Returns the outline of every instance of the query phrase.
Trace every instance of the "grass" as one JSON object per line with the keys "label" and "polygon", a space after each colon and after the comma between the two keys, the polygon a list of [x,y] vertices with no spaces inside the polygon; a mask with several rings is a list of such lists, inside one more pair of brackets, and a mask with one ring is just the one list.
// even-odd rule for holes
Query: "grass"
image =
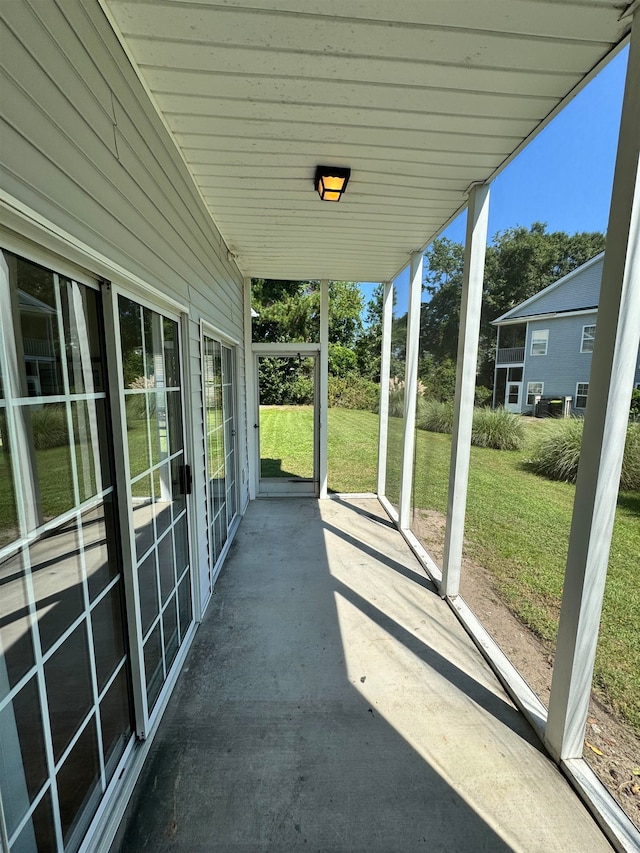
{"label": "grass", "polygon": [[[526,445],[523,451],[510,452],[472,447],[465,539],[468,552],[492,574],[503,597],[520,619],[551,645],[555,639],[575,488],[571,483],[551,481],[534,474],[524,466],[529,452]],[[640,620],[640,585],[636,582],[640,549],[640,492],[622,492],[619,498],[611,549],[596,662],[595,687],[640,734],[640,644],[637,637]],[[335,408],[329,410],[329,489],[342,492],[376,491],[378,416],[368,412]],[[261,437],[265,456],[276,461],[275,470],[311,477],[312,407],[276,407],[263,410]],[[446,513],[451,436],[416,430],[414,507]],[[47,514],[56,515],[70,507],[69,448],[53,448],[35,452]],[[387,498],[397,506],[401,463],[402,418],[390,418],[387,465]],[[0,527],[9,528],[14,522],[7,477],[0,482]],[[131,454],[146,457],[146,430],[133,428],[128,433]],[[534,422],[525,424],[529,435],[538,432],[541,424]]]}
{"label": "grass", "polygon": [[286,406],[260,406],[260,443],[261,477],[290,477],[313,478],[313,406],[284,405]]}
{"label": "grass", "polygon": [[[466,547],[473,558],[491,572],[504,599],[521,620],[552,647],[555,641],[575,490],[572,484],[546,480],[525,468],[528,452],[526,444],[524,450],[508,452],[472,447],[465,535]],[[613,535],[597,653],[594,687],[616,711],[640,733],[640,646],[637,633],[640,622],[640,587],[637,583],[638,555],[640,551],[640,493],[626,492],[620,494]],[[329,488],[335,491],[354,492],[375,490],[377,454],[378,416],[353,410],[331,409],[329,413]],[[446,513],[451,436],[416,430],[414,507]],[[390,418],[387,466],[387,498],[397,506],[401,463],[402,418]],[[291,447],[281,452],[284,467],[295,464]],[[540,429],[540,423],[525,423],[528,439]],[[295,431],[289,418],[289,441],[295,441]]]}

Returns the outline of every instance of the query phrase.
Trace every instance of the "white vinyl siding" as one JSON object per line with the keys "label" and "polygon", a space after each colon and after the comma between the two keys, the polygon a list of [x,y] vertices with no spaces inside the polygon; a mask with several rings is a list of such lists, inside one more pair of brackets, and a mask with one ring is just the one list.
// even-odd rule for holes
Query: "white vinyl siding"
{"label": "white vinyl siding", "polygon": [[589,382],[578,382],[576,386],[575,408],[582,409],[586,408],[589,385]]}
{"label": "white vinyl siding", "polygon": [[593,353],[596,325],[587,325],[583,327],[580,352],[583,353]]}
{"label": "white vinyl siding", "polygon": [[532,407],[535,403],[535,396],[542,396],[544,387],[544,382],[538,382],[534,381],[527,383],[527,405]]}
{"label": "white vinyl siding", "polygon": [[547,351],[549,332],[548,328],[543,330],[536,330],[532,331],[531,340],[531,346],[530,353],[532,356],[541,355],[546,355]]}

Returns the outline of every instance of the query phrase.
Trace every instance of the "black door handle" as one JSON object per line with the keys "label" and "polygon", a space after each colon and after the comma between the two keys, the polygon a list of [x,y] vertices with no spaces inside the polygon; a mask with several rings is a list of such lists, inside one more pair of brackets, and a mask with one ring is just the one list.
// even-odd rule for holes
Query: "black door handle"
{"label": "black door handle", "polygon": [[189,495],[192,493],[192,477],[190,465],[185,464],[179,468],[179,480],[180,494]]}

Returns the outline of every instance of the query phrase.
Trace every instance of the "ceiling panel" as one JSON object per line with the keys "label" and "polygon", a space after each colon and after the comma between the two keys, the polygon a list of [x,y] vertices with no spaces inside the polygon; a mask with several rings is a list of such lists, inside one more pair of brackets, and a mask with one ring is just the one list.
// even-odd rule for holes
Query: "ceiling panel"
{"label": "ceiling panel", "polygon": [[[469,183],[489,181],[622,44],[630,22],[620,14],[626,4],[611,0],[422,0],[178,0],[100,0],[188,166],[215,223],[244,274],[279,278],[390,279],[406,265],[410,253],[425,246],[464,205]],[[311,183],[318,163],[350,166],[353,174],[340,204],[321,203]]]}

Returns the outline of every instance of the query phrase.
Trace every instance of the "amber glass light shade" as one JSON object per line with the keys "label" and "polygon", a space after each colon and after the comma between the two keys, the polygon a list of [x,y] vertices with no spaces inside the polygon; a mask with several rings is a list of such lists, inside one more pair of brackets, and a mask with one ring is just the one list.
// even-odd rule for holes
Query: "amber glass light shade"
{"label": "amber glass light shade", "polygon": [[325,166],[317,166],[314,185],[321,199],[327,201],[332,201],[336,202],[340,200],[346,188],[350,175],[350,169],[337,167]]}

